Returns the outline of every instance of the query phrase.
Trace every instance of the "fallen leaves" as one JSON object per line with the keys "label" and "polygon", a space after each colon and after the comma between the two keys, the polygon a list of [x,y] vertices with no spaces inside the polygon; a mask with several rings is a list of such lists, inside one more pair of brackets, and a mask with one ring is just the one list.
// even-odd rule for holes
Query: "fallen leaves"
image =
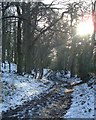
{"label": "fallen leaves", "polygon": [[75,90],[71,89],[65,89],[65,91],[63,92],[67,93],[71,93]]}

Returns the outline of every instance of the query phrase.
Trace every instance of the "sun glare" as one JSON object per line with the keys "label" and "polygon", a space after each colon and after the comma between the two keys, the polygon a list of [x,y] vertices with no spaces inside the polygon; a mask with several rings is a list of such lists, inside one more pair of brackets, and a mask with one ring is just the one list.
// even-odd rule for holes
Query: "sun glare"
{"label": "sun glare", "polygon": [[93,33],[93,26],[92,21],[93,20],[89,19],[86,21],[80,22],[77,26],[77,34],[81,36],[90,35]]}

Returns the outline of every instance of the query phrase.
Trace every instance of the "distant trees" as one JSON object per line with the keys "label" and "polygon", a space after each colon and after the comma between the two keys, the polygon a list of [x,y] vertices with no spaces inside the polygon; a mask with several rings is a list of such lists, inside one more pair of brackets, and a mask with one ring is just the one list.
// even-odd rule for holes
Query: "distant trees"
{"label": "distant trees", "polygon": [[[59,31],[56,33],[58,34],[56,38],[57,38],[59,42],[60,40],[60,44],[56,43],[58,44],[55,49],[56,49],[57,56],[55,61],[55,65],[54,65],[56,69],[63,70],[61,69],[66,70],[66,69],[71,71],[71,76],[74,76],[76,74],[82,78],[83,79],[87,79],[85,78],[89,75],[87,74],[93,71],[92,70],[95,72],[94,65],[93,67],[94,62],[93,53],[93,46],[94,48],[92,37],[93,36],[89,35],[81,36],[77,35],[76,31],[76,27],[80,19],[82,19],[82,9],[86,11],[86,10],[87,6],[81,9],[80,5],[84,3],[73,3],[68,5],[68,8],[69,10],[71,6],[71,12],[67,13],[70,15],[70,20],[64,21],[64,23],[61,19],[61,26],[59,22],[58,30],[59,28],[63,31]],[[89,10],[87,11],[88,13],[89,11]],[[69,22],[70,24],[67,23]],[[62,27],[63,26],[64,26],[66,27]],[[63,30],[61,29],[63,28]]]}
{"label": "distant trees", "polygon": [[35,74],[36,72],[35,77],[36,79],[38,69],[40,73],[38,78],[42,78],[43,74],[43,69],[46,68],[50,68],[54,70],[70,70],[72,75],[78,74],[83,76],[89,72],[94,71],[93,67],[94,65],[93,59],[91,59],[93,55],[93,46],[91,36],[86,37],[78,37],[76,34],[76,26],[80,19],[81,19],[80,14],[81,16],[82,9],[87,10],[83,6],[82,2],[77,3],[75,2],[67,4],[66,10],[63,11],[61,15],[58,12],[59,8],[53,7],[53,3],[49,4],[45,4],[42,2],[2,2],[2,61],[3,63],[7,60],[9,64],[9,73],[11,69],[10,63],[13,62],[17,64],[17,73],[21,74],[26,73],[32,74],[31,73],[31,72],[34,68]]}
{"label": "distant trees", "polygon": [[[49,41],[49,42],[45,41],[44,39],[47,33],[47,37],[50,36],[50,33],[52,34],[50,29],[54,26],[56,22],[58,22],[60,18],[59,18],[51,7],[51,4],[47,5],[41,2],[27,2],[29,3],[21,2],[23,3],[15,2],[11,2],[3,3],[2,1],[2,17],[3,21],[2,26],[2,47],[3,45],[2,52],[2,62],[4,63],[6,59],[9,63],[9,67],[10,66],[10,62],[15,62],[17,65],[17,73],[22,74],[24,71],[24,73],[28,73],[30,74],[32,69],[37,69],[37,67],[40,67],[40,71],[44,65],[41,64],[45,64],[43,58],[42,53],[40,56],[37,52],[38,51],[43,51],[42,48],[45,49],[44,46],[48,47],[50,42],[50,41],[50,37],[46,39]],[[37,53],[40,58],[38,60],[39,65],[34,65],[36,60],[36,58],[35,60]],[[35,55],[34,51],[36,51],[36,55]],[[47,52],[46,55],[47,56],[49,52]],[[9,40],[6,39],[10,38],[9,39]],[[39,46],[37,44],[38,42]],[[16,29],[13,28],[15,27]],[[47,45],[45,44],[48,43]],[[42,41],[44,40],[44,42]],[[36,50],[37,48],[37,51]]]}

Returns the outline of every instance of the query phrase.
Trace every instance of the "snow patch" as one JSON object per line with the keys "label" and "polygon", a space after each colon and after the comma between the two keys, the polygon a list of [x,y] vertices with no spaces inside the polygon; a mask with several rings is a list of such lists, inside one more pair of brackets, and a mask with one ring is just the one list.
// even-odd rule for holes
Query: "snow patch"
{"label": "snow patch", "polygon": [[64,116],[64,118],[94,118],[94,111],[95,113],[94,108],[94,87],[93,85],[89,87],[87,83],[83,84],[80,84],[82,85],[76,86],[74,88],[74,92],[72,94],[72,98],[73,96],[72,100],[72,104],[70,108]]}
{"label": "snow patch", "polygon": [[16,74],[12,73],[15,71],[16,71],[16,64],[11,64],[11,71],[12,69],[11,73],[8,72],[9,68],[8,63],[7,62],[4,69],[4,65],[3,63],[2,72],[3,70],[2,77],[2,96],[3,100],[1,104],[0,102],[0,114],[2,111],[6,111],[10,109],[14,109],[19,106],[23,104],[23,103],[31,100],[35,98],[33,97],[38,97],[41,93],[45,93],[47,90],[53,86],[53,82],[52,81],[48,81],[46,78],[40,79],[42,80],[32,79],[31,74],[29,77],[28,75],[20,76]]}

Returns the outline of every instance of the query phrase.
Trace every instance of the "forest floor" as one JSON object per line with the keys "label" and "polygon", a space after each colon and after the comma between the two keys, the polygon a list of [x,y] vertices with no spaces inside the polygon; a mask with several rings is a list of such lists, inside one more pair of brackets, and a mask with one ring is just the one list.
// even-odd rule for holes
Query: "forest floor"
{"label": "forest floor", "polygon": [[[94,84],[94,82],[96,78],[92,79],[90,79],[87,83],[77,84],[83,81],[78,78],[67,78],[59,77],[59,75],[55,76],[52,80],[47,80],[44,76],[42,80],[35,80],[33,79],[29,76],[18,76],[17,74],[11,73],[10,74],[6,71],[5,70],[3,74],[2,72],[3,92],[3,99],[4,99],[2,103],[0,103],[0,112],[2,112],[2,115],[3,119],[16,119],[14,118],[20,119],[27,118],[25,119],[40,118],[93,118],[95,117],[94,110],[94,96],[95,98],[94,94],[96,91],[96,84]],[[14,86],[12,86],[13,84],[13,80],[14,82]]]}

